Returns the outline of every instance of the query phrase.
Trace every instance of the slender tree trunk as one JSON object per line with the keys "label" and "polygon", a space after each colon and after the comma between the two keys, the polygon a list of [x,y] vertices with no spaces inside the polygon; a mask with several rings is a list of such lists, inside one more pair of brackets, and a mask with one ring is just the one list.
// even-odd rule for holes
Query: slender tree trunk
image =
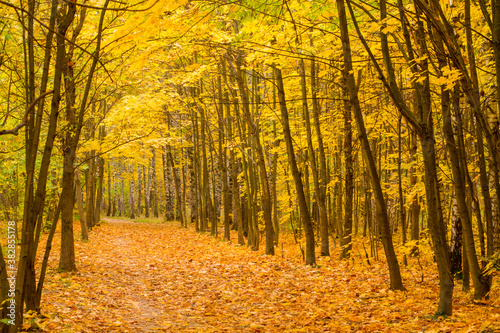
{"label": "slender tree trunk", "polygon": [[80,177],[80,172],[77,168],[77,170],[75,170],[75,178],[76,198],[81,228],[81,238],[86,241],[88,240],[88,232],[84,209],[83,204],[82,193]]}
{"label": "slender tree trunk", "polygon": [[151,172],[151,162],[149,159],[148,164],[147,171],[146,173],[146,168],[144,165],[143,168],[144,183],[145,189],[145,193],[144,197],[145,205],[145,217],[149,219],[150,206],[150,202],[151,182],[151,176],[150,178]]}
{"label": "slender tree trunk", "polygon": [[103,194],[104,172],[104,165],[105,163],[103,158],[101,157],[97,157],[97,180],[96,197],[94,213],[94,225],[100,222],[101,210],[102,205],[103,207]]}
{"label": "slender tree trunk", "polygon": [[[279,216],[278,218],[279,212],[277,192],[277,180],[278,158],[278,153],[276,152],[272,154],[272,179],[271,183],[273,203],[273,214],[274,236],[275,246],[278,246],[279,242],[279,235],[280,231]],[[275,144],[275,148],[279,147],[279,141],[277,138],[276,124],[273,120],[273,127],[274,139],[276,140]],[[275,109],[275,106],[272,108]]]}
{"label": "slender tree trunk", "polygon": [[[459,208],[460,218],[462,224],[463,240],[466,250],[467,258],[475,290],[475,298],[480,299],[488,294],[490,287],[487,277],[483,275],[476,254],[471,218],[466,201],[467,199],[465,178],[466,172],[463,158],[461,161],[459,148],[454,136],[453,131],[449,99],[449,93],[445,90],[446,86],[442,86],[441,90],[442,100],[443,130],[450,159],[451,165],[451,169],[453,176],[453,181],[458,208]],[[439,57],[440,68],[447,66],[447,60]]]}
{"label": "slender tree trunk", "polygon": [[188,224],[185,222],[184,209],[184,203],[182,199],[181,190],[181,184],[180,179],[176,171],[176,168],[173,156],[171,151],[171,147],[167,146],[166,149],[167,159],[169,163],[171,168],[174,181],[176,199],[177,203],[177,206],[179,214],[181,226],[184,226]]}
{"label": "slender tree trunk", "polygon": [[159,211],[158,194],[158,190],[156,172],[156,156],[154,148],[153,150],[153,155],[151,161],[151,181],[152,191],[151,196],[150,205],[152,205],[154,218],[155,217],[159,217]]}
{"label": "slender tree trunk", "polygon": [[[418,241],[420,237],[419,223],[420,215],[420,208],[419,197],[416,192],[411,199],[411,240]],[[411,131],[410,136],[410,161],[411,165],[410,170],[410,186],[415,187],[417,184],[416,166],[415,168],[416,160],[417,146],[416,137],[417,137],[414,131]],[[419,249],[416,246],[415,249]]]}
{"label": "slender tree trunk", "polygon": [[[352,235],[353,213],[353,191],[354,187],[352,145],[352,128],[351,124],[352,120],[351,115],[351,103],[347,89],[345,89],[344,110],[344,149],[345,171],[345,210],[343,230],[343,234],[341,234],[341,239],[340,244],[342,248],[340,258],[349,258],[352,247]],[[347,79],[348,74],[344,68],[343,74],[345,87],[347,88]]]}
{"label": "slender tree trunk", "polygon": [[271,255],[275,255],[274,246],[274,231],[272,217],[272,204],[264,150],[260,141],[260,130],[258,126],[254,121],[250,111],[249,100],[247,94],[247,88],[245,84],[241,68],[241,54],[238,55],[236,74],[236,78],[242,102],[243,113],[248,126],[257,157],[257,162],[262,190],[261,202],[265,226],[266,238],[266,254]]}
{"label": "slender tree trunk", "polygon": [[141,204],[142,198],[142,167],[139,163],[137,166],[137,217],[140,217],[142,213],[142,202]]}
{"label": "slender tree trunk", "polygon": [[39,313],[40,310],[41,298],[46,272],[46,268],[47,270],[49,256],[51,251],[53,238],[55,234],[61,210],[61,198],[59,198],[56,210],[54,214],[54,220],[52,224],[47,238],[45,252],[44,257],[42,261],[39,280],[36,291],[36,308]]}
{"label": "slender tree trunk", "polygon": [[[103,205],[103,199],[104,169],[105,163],[103,157],[97,156],[97,179],[96,198],[96,202],[94,212],[95,212],[94,217],[94,224],[98,223],[100,222],[101,208]],[[103,140],[105,135],[105,129],[103,125],[99,129],[99,140]],[[105,101],[103,104],[105,105]]]}
{"label": "slender tree trunk", "polygon": [[222,195],[224,211],[224,239],[230,241],[230,212],[231,214],[230,198],[228,180],[227,155],[227,151],[225,147],[225,129],[224,106],[226,103],[226,117],[228,117],[230,110],[229,101],[224,99],[224,96],[222,86],[222,80],[221,76],[218,76],[217,81],[217,85],[219,101],[218,109],[219,137],[219,162],[222,181]]}
{"label": "slender tree trunk", "polygon": [[111,189],[112,187],[112,182],[111,161],[108,161],[108,185],[108,209],[106,215],[106,216],[110,217],[112,213],[113,200],[112,195]]}
{"label": "slender tree trunk", "polygon": [[462,223],[461,223],[458,211],[458,205],[454,196],[452,202],[451,227],[450,255],[451,257],[451,274],[455,277],[462,276]]}
{"label": "slender tree trunk", "polygon": [[311,61],[311,91],[314,123],[316,138],[318,142],[319,178],[319,184],[316,197],[318,203],[320,228],[321,248],[322,255],[328,255],[330,251],[329,248],[328,214],[326,204],[326,193],[328,180],[324,145],[323,140],[323,136],[321,132],[320,113],[320,109],[317,97],[317,92],[318,88],[316,82],[317,68],[314,56]]}
{"label": "slender tree trunk", "polygon": [[202,166],[201,173],[201,200],[201,206],[202,210],[200,231],[205,232],[207,231],[209,215],[210,205],[209,177],[208,168],[208,164],[206,144],[206,121],[204,109],[200,108],[199,109],[201,121],[200,127],[201,151],[201,162]]}
{"label": "slender tree trunk", "polygon": [[296,193],[300,211],[301,219],[305,229],[306,243],[306,264],[313,266],[316,264],[315,253],[315,246],[314,231],[308,208],[306,202],[303,185],[300,173],[297,166],[288,117],[284,87],[281,69],[274,67],[275,74],[278,92],[278,97],[280,106],[284,137],[287,149],[289,163],[296,189]]}
{"label": "slender tree trunk", "polygon": [[94,219],[95,197],[95,190],[94,186],[95,182],[94,183],[95,175],[95,158],[93,157],[94,153],[92,151],[88,163],[88,168],[85,173],[86,177],[86,220],[88,229],[94,227]]}
{"label": "slender tree trunk", "polygon": [[[390,288],[394,290],[404,290],[398,261],[395,253],[390,226],[386,203],[380,182],[379,176],[371,150],[366,131],[357,92],[358,88],[355,81],[352,64],[352,60],[345,9],[343,0],[337,0],[343,52],[346,80],[346,84],[354,114],[361,143],[364,151],[370,174],[375,195],[378,222],[389,269],[390,279]],[[385,11],[384,4],[384,0],[381,3],[381,12]],[[381,48],[384,49],[384,43]]]}
{"label": "slender tree trunk", "polygon": [[[402,245],[404,246],[407,241],[407,233],[406,212],[405,201],[404,199],[402,181],[402,170],[401,166],[402,162],[402,115],[400,115],[398,119],[398,189],[399,199],[398,197],[399,204],[399,208],[401,221],[402,233]],[[405,253],[404,258],[404,265],[407,266],[407,258]]]}
{"label": "slender tree trunk", "polygon": [[112,213],[111,216],[113,217],[117,215],[118,202],[117,187],[116,173],[114,169],[116,166],[116,162],[112,161],[114,162],[111,163],[113,167],[113,173],[111,174],[112,178],[113,190]]}
{"label": "slender tree trunk", "polygon": [[135,209],[135,185],[134,174],[134,170],[133,163],[130,167],[130,171],[131,177],[129,181],[129,188],[130,208],[130,219],[134,219],[136,218]]}

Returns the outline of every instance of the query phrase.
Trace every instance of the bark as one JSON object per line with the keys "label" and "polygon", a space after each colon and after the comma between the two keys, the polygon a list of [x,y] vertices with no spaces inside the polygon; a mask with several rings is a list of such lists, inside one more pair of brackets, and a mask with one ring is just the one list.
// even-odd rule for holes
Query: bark
{"label": "bark", "polygon": [[153,150],[153,155],[151,161],[151,183],[152,187],[151,198],[150,202],[152,202],[153,213],[154,217],[159,217],[158,193],[157,179],[156,174],[156,156],[154,148]]}
{"label": "bark", "polygon": [[352,121],[351,114],[352,105],[347,88],[348,72],[345,70],[349,67],[347,65],[343,72],[344,94],[344,149],[345,171],[345,213],[343,227],[343,232],[341,236],[340,244],[342,248],[340,258],[349,258],[352,247],[353,208],[353,190],[354,186],[353,167],[353,158],[352,154],[353,146],[352,130],[351,121]]}
{"label": "bark", "polygon": [[[451,116],[451,110],[449,99],[449,93],[444,86],[441,88],[443,123],[443,130],[446,142],[447,150],[450,158],[453,181],[458,208],[462,225],[463,241],[466,249],[467,259],[472,277],[475,291],[474,297],[479,300],[488,294],[490,287],[488,278],[484,276],[477,259],[471,218],[467,204],[466,176],[467,172],[465,162],[465,153],[460,151],[460,145],[454,137]],[[447,59],[438,54],[438,61],[441,69],[448,65]],[[435,45],[444,51],[444,46],[440,41],[435,41]]]}
{"label": "bark", "polygon": [[[71,58],[68,58],[65,47],[66,41],[64,37],[57,35],[58,45],[58,54],[60,51],[65,62],[63,70],[65,76],[66,100],[66,119],[70,125],[64,134],[63,143],[63,167],[61,213],[61,246],[59,268],[64,271],[71,271],[76,270],[74,248],[73,221],[73,208],[74,204],[73,199],[73,192],[74,172],[73,167],[75,159],[75,151],[72,151],[72,144],[75,133],[71,133],[76,122],[75,107],[75,84],[73,74],[73,68],[67,65]],[[71,22],[76,14],[76,8],[72,14]],[[59,52],[59,45],[61,49]]]}
{"label": "bark", "polygon": [[202,211],[201,194],[202,190],[201,177],[201,169],[199,157],[200,157],[200,148],[198,130],[198,122],[196,112],[193,111],[192,114],[193,136],[194,149],[193,160],[193,167],[194,190],[195,198],[194,202],[195,206],[195,228],[196,232],[201,231],[202,219]]}
{"label": "bark", "polygon": [[[277,183],[278,153],[276,152],[272,154],[272,175],[271,186],[272,190],[273,210],[273,214],[274,236],[275,246],[278,246],[279,242],[279,236],[280,230],[279,217],[278,219],[279,211],[277,193]],[[276,124],[273,120],[273,130],[275,142],[275,148],[279,148],[279,141],[277,138]],[[275,107],[272,108],[275,109]]]}
{"label": "bark", "polygon": [[[62,195],[63,199],[62,203],[61,240],[61,252],[59,266],[61,270],[71,271],[76,269],[74,248],[73,225],[73,192],[74,164],[76,152],[79,141],[84,119],[85,111],[88,107],[87,103],[93,78],[99,57],[104,19],[109,0],[106,0],[101,11],[96,42],[96,48],[93,55],[92,63],[89,70],[85,87],[83,93],[79,111],[77,116],[72,108],[74,105],[74,90],[68,91],[68,86],[73,88],[74,81],[66,83],[66,108],[68,121],[75,126],[73,132],[71,128],[67,131],[63,145],[64,157]],[[73,77],[71,73],[72,67],[68,61],[65,76],[68,80]],[[63,36],[58,35],[57,39],[62,38],[62,52],[65,52],[65,45]],[[75,6],[72,3],[70,7]]]}
{"label": "bark", "polygon": [[[321,241],[321,256],[330,256],[328,235],[327,228],[325,233],[325,226],[327,226],[326,213],[324,198],[321,193],[321,190],[319,170],[316,160],[315,152],[312,141],[312,135],[311,124],[308,105],[307,101],[308,99],[305,68],[303,59],[299,59],[299,70],[301,78],[302,106],[306,128],[307,143],[308,149],[308,159],[313,177],[316,198],[320,212],[319,221],[320,232],[319,233]],[[316,74],[312,73],[311,77]]]}
{"label": "bark", "polygon": [[452,201],[451,233],[450,251],[451,259],[451,274],[456,277],[462,277],[462,224],[460,220],[456,198],[454,197]]}
{"label": "bark", "polygon": [[167,156],[168,164],[169,162],[171,168],[174,181],[176,199],[177,203],[177,207],[179,214],[181,226],[187,226],[187,223],[185,222],[184,205],[182,198],[181,191],[181,181],[179,176],[176,171],[176,168],[174,160],[172,153],[172,148],[168,146],[166,148],[167,154],[166,152]]}
{"label": "bark", "polygon": [[226,112],[226,116],[229,116],[230,109],[228,101],[225,101],[222,88],[222,80],[221,76],[218,76],[217,81],[217,85],[219,102],[217,112],[218,110],[219,136],[219,155],[218,153],[220,171],[222,180],[222,195],[224,211],[224,239],[230,241],[230,211],[231,213],[228,179],[227,156],[227,151],[225,145],[226,138],[225,137],[225,128],[224,105],[227,104]]}
{"label": "bark", "polygon": [[[117,186],[116,175],[114,171],[113,171],[112,175],[111,173],[113,188],[113,193],[112,208],[112,212],[111,216],[113,217],[117,215],[118,201],[117,190]],[[112,162],[113,167],[115,166],[115,162]]]}
{"label": "bark", "polygon": [[266,240],[266,255],[275,255],[274,246],[274,232],[272,216],[272,206],[271,195],[267,170],[265,154],[260,139],[260,127],[255,123],[250,111],[249,104],[249,100],[247,94],[247,88],[244,81],[241,66],[241,54],[239,54],[236,66],[236,79],[238,86],[242,104],[243,113],[250,133],[257,157],[257,162],[262,190],[261,202],[265,226]]}
{"label": "bark", "polygon": [[[24,304],[25,298],[27,309],[34,310],[33,293],[36,291],[31,288],[35,283],[35,273],[33,259],[36,255],[35,232],[37,222],[43,212],[46,185],[50,160],[56,134],[58,111],[60,96],[62,68],[62,58],[60,53],[56,61],[57,65],[54,74],[52,104],[48,125],[46,140],[37,180],[35,193],[35,170],[41,131],[42,119],[44,115],[44,97],[50,92],[46,92],[52,52],[51,48],[57,12],[57,1],[52,1],[50,21],[50,30],[47,34],[43,70],[40,91],[42,92],[38,98],[34,98],[35,89],[34,74],[33,22],[35,11],[35,1],[28,1],[28,16],[28,61],[29,73],[26,97],[27,107],[25,116],[26,120],[25,136],[26,140],[26,152],[25,169],[26,177],[21,245],[16,284],[15,296],[16,304]],[[16,332],[23,320],[23,306],[16,306],[16,312],[15,325],[9,326],[9,332]],[[63,22],[60,31],[64,33],[67,28]],[[37,112],[35,112],[35,104],[39,102]]]}
{"label": "bark", "polygon": [[238,245],[245,245],[244,234],[244,229],[242,216],[241,211],[242,211],[241,206],[240,187],[238,179],[239,168],[239,164],[236,160],[235,154],[233,150],[231,152],[231,158],[233,186],[232,191],[233,189],[233,218],[234,222],[237,226],[238,238]]}
{"label": "bark", "polygon": [[124,170],[125,166],[124,165],[120,165],[120,168],[122,173],[120,177],[120,205],[119,203],[120,209],[120,216],[126,216],[127,214],[126,210],[125,191],[125,187],[124,174],[122,174],[126,171]]}
{"label": "bark", "polygon": [[[393,78],[389,74],[389,82],[360,31],[350,2],[348,0],[347,4],[357,33],[362,43],[377,71],[381,80],[398,110],[413,127],[419,136],[422,148],[425,172],[425,184],[427,199],[428,225],[433,243],[433,247],[438,267],[438,271],[440,283],[440,298],[438,306],[437,315],[452,315],[453,281],[449,267],[449,251],[446,240],[446,236],[441,205],[437,174],[434,133],[432,121],[432,117],[430,117],[429,108],[422,107],[417,118],[409,109],[402,98],[401,94]],[[388,68],[392,63],[388,51],[387,38],[385,37],[383,49],[384,60]],[[418,30],[421,36],[423,29],[419,19],[418,26]],[[425,42],[425,38],[419,38],[419,42]],[[427,98],[420,98],[420,102],[427,100]],[[424,79],[424,83],[428,85],[428,79]],[[423,91],[428,93],[428,89],[423,89]],[[429,75],[424,71],[424,75]],[[426,104],[421,104],[421,106],[426,106]]]}
{"label": "bark", "polygon": [[95,158],[94,156],[95,154],[92,150],[88,163],[88,168],[85,173],[86,177],[86,220],[88,229],[94,227],[94,219],[95,197]]}
{"label": "bark", "polygon": [[112,182],[111,161],[108,161],[108,174],[107,172],[108,180],[108,207],[107,211],[106,216],[110,217],[112,213],[113,200],[111,192],[112,184],[111,186]]}
{"label": "bark", "polygon": [[[237,130],[239,130],[238,113],[237,115],[238,108],[237,93],[231,88],[225,68],[226,62],[223,62],[223,75],[224,83],[230,93],[231,93],[232,103],[230,104],[229,95],[226,99],[227,103],[227,113],[228,123],[227,134],[228,138],[231,138],[230,161],[231,169],[232,201],[233,226],[237,231],[238,245],[245,245],[242,211],[240,192],[240,186],[238,176],[241,163],[238,161],[235,152],[236,147],[233,139],[236,135]],[[234,117],[230,112],[230,106],[234,104]],[[232,128],[234,123],[236,128]]]}
{"label": "bark", "polygon": [[88,232],[86,220],[84,211],[82,193],[80,177],[80,172],[78,168],[76,171],[75,169],[75,178],[76,198],[77,204],[79,217],[81,228],[81,238],[86,241],[88,240]]}
{"label": "bark", "polygon": [[204,109],[200,107],[199,109],[201,121],[200,127],[201,153],[201,162],[202,166],[201,173],[201,193],[200,191],[201,199],[201,219],[200,232],[206,232],[208,228],[208,224],[210,205],[209,177],[208,168],[208,164],[206,144],[206,121]]}
{"label": "bark", "polygon": [[142,199],[142,175],[141,170],[142,172],[142,166],[138,164],[137,167],[137,216],[140,217],[142,213],[142,207],[141,203]]}
{"label": "bark", "polygon": [[[243,157],[242,160],[242,170],[244,174],[245,190],[245,197],[243,209],[243,218],[245,224],[244,229],[248,238],[248,245],[253,251],[257,251],[259,249],[258,232],[255,227],[254,211],[256,208],[256,204],[254,200],[254,175],[252,165],[252,159]],[[246,138],[246,135],[242,140],[243,142]]]}
{"label": "bark", "polygon": [[316,264],[315,253],[315,246],[314,231],[306,201],[303,184],[299,170],[297,166],[288,117],[288,112],[287,108],[283,81],[281,69],[274,67],[275,75],[276,79],[281,116],[281,121],[283,128],[283,132],[286,145],[290,169],[294,180],[301,218],[303,224],[305,229],[306,245],[306,264],[313,266]]}
{"label": "bark", "polygon": [[[398,261],[395,253],[390,226],[386,203],[380,182],[379,176],[365,129],[363,117],[357,92],[358,88],[355,81],[352,65],[352,58],[349,39],[346,14],[343,0],[337,0],[343,52],[346,80],[346,84],[349,95],[350,103],[353,109],[355,119],[364,153],[369,169],[375,196],[378,223],[380,228],[380,232],[389,269],[390,279],[390,288],[394,290],[404,290]],[[384,19],[385,1],[382,0],[380,4],[382,19]],[[382,42],[382,52],[389,52],[385,48],[384,42]],[[389,78],[395,74],[388,68]],[[386,34],[381,33],[382,40]],[[352,12],[350,16],[354,19]]]}
{"label": "bark", "polygon": [[135,186],[134,173],[134,169],[133,165],[131,165],[130,170],[131,175],[131,179],[129,181],[129,187],[130,207],[130,217],[131,219],[135,219],[136,218],[135,211]]}
{"label": "bark", "polygon": [[[402,179],[402,172],[401,168],[402,160],[402,116],[400,115],[398,119],[398,189],[399,199],[398,197],[399,204],[399,208],[401,221],[402,233],[402,244],[405,245],[407,241],[407,233],[406,212],[405,203],[403,194]],[[404,265],[408,266],[407,265],[407,259],[405,254],[404,259]]]}
{"label": "bark", "polygon": [[[101,208],[103,205],[103,195],[104,173],[104,167],[105,163],[103,158],[99,155],[96,159],[97,167],[97,182],[95,207],[94,212],[95,212],[94,217],[94,224],[100,223]],[[99,140],[103,140],[105,135],[105,126],[100,126],[99,129]],[[105,105],[105,102],[102,103]]]}
{"label": "bark", "polygon": [[[415,193],[411,200],[411,240],[419,241],[420,232],[419,228],[420,210],[419,196]],[[415,168],[416,160],[417,146],[416,135],[414,131],[411,131],[410,136],[410,160],[411,164],[410,171],[410,185],[413,189],[417,184],[416,166]],[[417,249],[417,247],[414,248]]]}
{"label": "bark", "polygon": [[[163,172],[164,181],[165,187],[165,219],[168,221],[175,220],[176,216],[174,201],[175,195],[172,194],[172,188],[173,178],[171,168],[169,167],[169,163],[168,159],[167,154],[162,154]],[[175,191],[175,182],[174,184],[174,193]]]}
{"label": "bark", "polygon": [[52,247],[52,243],[57,227],[60,215],[61,209],[61,197],[59,200],[54,216],[54,220],[51,226],[51,228],[47,237],[45,252],[44,257],[42,261],[40,275],[37,287],[36,294],[36,308],[39,313],[40,308],[42,292],[45,279],[46,272],[48,265],[48,261]]}
{"label": "bark", "polygon": [[329,239],[328,216],[326,201],[326,193],[328,181],[325,152],[323,140],[323,136],[321,132],[320,113],[320,109],[317,97],[317,92],[318,88],[316,82],[316,73],[317,71],[314,56],[311,61],[311,90],[314,125],[316,138],[318,142],[318,158],[319,184],[316,195],[319,211],[320,234],[321,242],[321,250],[324,255],[329,252]]}
{"label": "bark", "polygon": [[143,171],[145,191],[144,197],[145,205],[145,217],[149,219],[150,209],[150,202],[151,182],[151,177],[150,179],[151,171],[151,161],[148,161],[147,173],[145,168],[147,167],[143,166]]}

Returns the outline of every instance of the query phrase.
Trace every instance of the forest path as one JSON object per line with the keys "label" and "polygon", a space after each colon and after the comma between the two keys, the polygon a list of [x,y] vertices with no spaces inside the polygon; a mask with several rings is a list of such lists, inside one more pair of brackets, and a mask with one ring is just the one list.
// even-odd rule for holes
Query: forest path
{"label": "forest path", "polygon": [[280,253],[273,257],[205,235],[181,227],[176,223],[138,223],[107,219],[104,224],[90,232],[90,242],[76,241],[77,273],[59,273],[54,269],[49,273],[43,299],[42,310],[50,318],[39,322],[42,329],[51,332],[283,332],[418,331],[446,327],[456,329],[468,327],[465,320],[457,319],[442,322],[430,320],[428,316],[434,309],[436,290],[430,290],[430,285],[412,286],[409,293],[394,293],[386,290],[385,271],[381,262],[368,266],[327,258],[318,258],[323,267],[311,268],[289,258],[285,252],[284,259]]}

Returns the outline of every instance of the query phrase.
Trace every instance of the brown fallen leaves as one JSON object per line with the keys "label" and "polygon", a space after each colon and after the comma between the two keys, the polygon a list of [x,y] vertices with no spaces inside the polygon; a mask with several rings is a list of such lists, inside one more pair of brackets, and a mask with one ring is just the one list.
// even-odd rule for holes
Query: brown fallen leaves
{"label": "brown fallen leaves", "polygon": [[[409,268],[402,268],[408,292],[392,292],[387,289],[388,277],[384,263],[376,260],[370,266],[358,256],[349,261],[338,261],[338,249],[334,250],[332,258],[318,258],[319,268],[303,266],[296,246],[286,246],[272,257],[186,229],[179,228],[177,224],[136,223],[112,220],[91,232],[88,243],[76,242],[78,273],[57,273],[57,258],[52,258],[51,266],[43,296],[42,311],[46,317],[29,319],[45,332],[350,332],[492,332],[500,329],[500,309],[498,282],[493,288],[491,305],[477,305],[472,302],[471,295],[460,291],[461,285],[456,286],[453,316],[445,319],[434,319],[430,316],[435,312],[438,288],[434,265],[430,262],[421,269],[411,262]],[[420,282],[423,271],[425,282]]]}

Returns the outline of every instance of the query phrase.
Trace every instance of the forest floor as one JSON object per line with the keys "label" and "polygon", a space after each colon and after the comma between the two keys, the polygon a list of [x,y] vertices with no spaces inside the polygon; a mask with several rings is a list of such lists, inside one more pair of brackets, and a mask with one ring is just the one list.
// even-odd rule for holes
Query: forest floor
{"label": "forest floor", "polygon": [[[91,231],[89,242],[75,241],[78,272],[64,273],[57,271],[58,253],[52,254],[42,300],[42,316],[31,316],[32,326],[46,332],[305,332],[500,332],[500,287],[496,276],[491,301],[473,302],[471,293],[462,293],[460,283],[456,283],[453,316],[445,318],[433,318],[438,294],[436,270],[432,260],[409,258],[409,266],[402,266],[403,279],[408,292],[393,292],[388,289],[388,275],[384,261],[370,258],[370,263],[361,255],[362,245],[355,245],[353,260],[338,260],[339,249],[332,250],[332,257],[319,257],[316,269],[304,265],[298,247],[290,239],[278,248],[275,256],[264,256],[263,249],[256,251],[203,234],[196,233],[192,228],[180,228],[178,223],[141,223],[107,218],[100,226]],[[59,249],[59,240],[55,239],[54,249]],[[75,236],[80,230],[75,222]]]}

